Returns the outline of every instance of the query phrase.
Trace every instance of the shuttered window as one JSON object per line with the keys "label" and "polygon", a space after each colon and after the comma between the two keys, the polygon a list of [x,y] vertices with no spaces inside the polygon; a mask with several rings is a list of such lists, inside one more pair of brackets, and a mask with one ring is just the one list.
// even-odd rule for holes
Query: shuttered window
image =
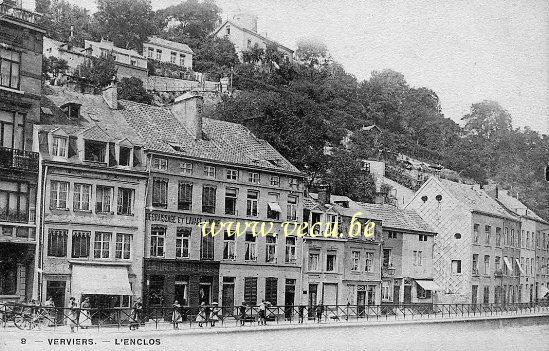
{"label": "shuttered window", "polygon": [[246,304],[253,305],[257,305],[257,278],[255,277],[245,277],[244,286],[244,302],[246,302]]}

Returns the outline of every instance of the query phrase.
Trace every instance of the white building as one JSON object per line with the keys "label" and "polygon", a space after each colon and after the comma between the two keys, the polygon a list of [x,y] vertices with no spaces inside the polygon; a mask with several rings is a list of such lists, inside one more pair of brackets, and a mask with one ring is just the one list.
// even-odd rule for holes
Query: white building
{"label": "white building", "polygon": [[143,55],[149,59],[153,59],[158,61],[172,63],[192,70],[193,58],[194,53],[188,45],[166,40],[152,35],[147,42],[143,44]]}

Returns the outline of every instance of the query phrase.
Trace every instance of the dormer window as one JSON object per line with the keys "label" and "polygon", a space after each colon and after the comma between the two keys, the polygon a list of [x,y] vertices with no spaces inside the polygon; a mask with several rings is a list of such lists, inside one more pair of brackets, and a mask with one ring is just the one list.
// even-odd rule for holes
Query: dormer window
{"label": "dormer window", "polygon": [[334,203],[343,207],[344,208],[349,208],[349,202],[347,201],[334,201]]}
{"label": "dormer window", "polygon": [[107,143],[98,141],[84,140],[85,147],[84,160],[94,162],[105,162],[106,149]]}
{"label": "dormer window", "polygon": [[60,107],[63,112],[67,115],[69,119],[74,120],[78,120],[78,119],[80,115],[80,110],[81,104],[70,102],[72,103],[67,103],[63,105]]}
{"label": "dormer window", "polygon": [[65,159],[67,156],[68,143],[68,139],[67,137],[59,136],[53,136],[52,149],[52,156],[64,157]]}
{"label": "dormer window", "polygon": [[119,165],[122,166],[130,166],[131,157],[132,151],[132,149],[133,148],[120,146],[119,157]]}
{"label": "dormer window", "polygon": [[229,25],[227,25],[226,30],[226,35],[230,35],[231,29]]}

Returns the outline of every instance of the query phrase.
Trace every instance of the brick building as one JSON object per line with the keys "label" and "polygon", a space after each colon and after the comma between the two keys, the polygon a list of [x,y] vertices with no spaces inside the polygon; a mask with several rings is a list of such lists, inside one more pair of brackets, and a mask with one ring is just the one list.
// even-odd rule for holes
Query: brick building
{"label": "brick building", "polygon": [[2,2],[0,6],[0,301],[16,301],[20,299],[30,300],[33,296],[32,286],[35,272],[34,267],[36,243],[36,200],[38,184],[38,154],[32,152],[33,144],[32,136],[33,124],[39,121],[41,85],[42,50],[44,29],[37,25],[39,15],[17,6],[17,2]]}

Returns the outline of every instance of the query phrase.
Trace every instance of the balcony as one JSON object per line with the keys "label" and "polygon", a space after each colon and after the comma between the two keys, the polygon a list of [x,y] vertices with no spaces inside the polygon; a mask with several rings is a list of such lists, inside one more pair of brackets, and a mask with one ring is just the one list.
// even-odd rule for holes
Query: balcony
{"label": "balcony", "polygon": [[387,266],[383,266],[382,269],[382,277],[394,277],[396,269],[393,267]]}
{"label": "balcony", "polygon": [[0,4],[0,15],[4,15],[10,17],[26,22],[32,23],[33,24],[37,24],[39,19],[42,18],[40,14],[20,8],[16,7],[9,2]]}
{"label": "balcony", "polygon": [[39,154],[37,153],[23,150],[0,147],[0,168],[30,172],[34,173],[38,173],[39,163]]}

